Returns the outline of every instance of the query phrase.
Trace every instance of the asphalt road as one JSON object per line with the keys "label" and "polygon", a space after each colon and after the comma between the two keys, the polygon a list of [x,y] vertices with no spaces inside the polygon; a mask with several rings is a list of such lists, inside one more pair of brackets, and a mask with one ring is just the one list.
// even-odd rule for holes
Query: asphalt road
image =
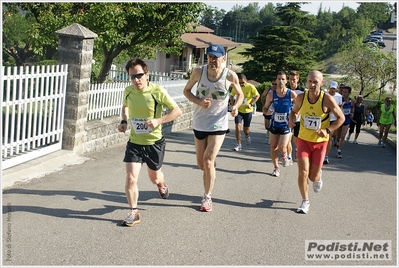
{"label": "asphalt road", "polygon": [[[231,150],[235,144],[234,132],[229,133],[217,159],[217,178],[213,193],[213,212],[199,212],[200,199],[203,193],[202,173],[196,166],[192,129],[167,134],[167,150],[163,170],[171,192],[170,199],[164,200],[159,198],[156,187],[151,184],[144,168],[139,179],[141,223],[132,227],[119,226],[127,211],[127,204],[124,192],[124,165],[122,161],[125,145],[121,144],[96,152],[83,155],[89,159],[82,164],[67,166],[61,170],[3,190],[3,243],[2,266],[9,266],[199,266],[289,266],[397,265],[397,186],[396,151],[393,147],[380,148],[374,135],[363,130],[359,137],[359,144],[346,143],[343,152],[343,159],[336,159],[334,148],[330,154],[330,164],[323,167],[323,189],[317,194],[310,190],[310,209],[307,215],[294,213],[301,201],[297,183],[297,165],[281,168],[281,175],[277,178],[270,175],[273,169],[263,127],[263,117],[258,114],[252,121],[252,144],[237,153]],[[357,241],[362,240],[387,240],[392,242],[391,260],[360,259],[356,260],[305,260],[305,240]],[[234,122],[230,119],[230,126],[233,130]]]}
{"label": "asphalt road", "polygon": [[397,55],[397,34],[396,30],[392,33],[383,32],[383,38],[386,45],[386,47],[381,49],[385,52],[388,53],[391,51],[393,52],[396,57]]}

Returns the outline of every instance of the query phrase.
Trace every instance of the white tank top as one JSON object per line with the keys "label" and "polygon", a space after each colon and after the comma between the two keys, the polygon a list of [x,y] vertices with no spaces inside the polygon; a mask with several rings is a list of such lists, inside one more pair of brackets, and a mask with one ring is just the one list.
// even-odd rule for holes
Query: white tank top
{"label": "white tank top", "polygon": [[224,69],[220,77],[215,81],[210,81],[208,78],[207,65],[203,65],[201,77],[196,90],[196,96],[201,99],[207,98],[209,97],[213,99],[210,107],[206,109],[199,105],[195,105],[193,116],[193,130],[208,132],[223,131],[228,129],[228,108],[229,92],[226,86],[226,82],[228,71],[227,67]]}

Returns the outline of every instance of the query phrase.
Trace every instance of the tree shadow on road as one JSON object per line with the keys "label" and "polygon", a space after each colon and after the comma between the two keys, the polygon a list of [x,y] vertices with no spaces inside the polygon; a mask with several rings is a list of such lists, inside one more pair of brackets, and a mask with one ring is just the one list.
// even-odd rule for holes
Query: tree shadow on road
{"label": "tree shadow on road", "polygon": [[[70,196],[71,200],[79,202],[86,202],[90,201],[95,202],[90,210],[78,210],[69,208],[66,206],[75,207],[83,207],[73,202],[70,203],[60,202],[60,205],[65,204],[65,207],[55,208],[53,203],[51,208],[35,205],[36,198],[27,198],[29,203],[22,205],[12,205],[12,202],[8,203],[3,206],[3,214],[19,212],[25,212],[60,218],[68,218],[99,221],[108,221],[113,223],[120,224],[120,219],[114,219],[107,217],[100,217],[120,210],[126,210],[128,206],[124,192],[105,191],[99,193],[80,191],[37,190],[17,189],[11,189],[4,192],[2,196],[7,196],[10,200],[17,195],[25,195],[41,196],[45,198],[52,196]],[[145,210],[148,206],[171,207],[185,207],[199,211],[200,202],[202,197],[182,194],[177,193],[171,194],[167,200],[161,200],[157,191],[141,191],[139,201],[139,210]],[[255,203],[247,203],[217,198],[213,198],[213,202],[216,203],[235,207],[246,208],[274,209],[289,210],[293,211],[294,208],[280,207],[281,204],[295,204],[292,202],[263,199],[259,202]],[[42,199],[37,201],[42,204]],[[117,203],[121,205],[111,204]]]}

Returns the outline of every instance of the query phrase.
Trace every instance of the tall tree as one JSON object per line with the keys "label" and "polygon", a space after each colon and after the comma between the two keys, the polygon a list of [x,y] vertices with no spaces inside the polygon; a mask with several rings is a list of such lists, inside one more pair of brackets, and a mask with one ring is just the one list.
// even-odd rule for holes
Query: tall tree
{"label": "tall tree", "polygon": [[259,13],[261,24],[258,28],[259,31],[264,25],[275,26],[282,25],[282,23],[280,19],[276,14],[276,9],[273,3],[269,3],[262,8],[261,9]]}
{"label": "tall tree", "polygon": [[312,16],[310,16],[308,12],[304,11],[301,10],[301,5],[303,4],[307,4],[307,2],[289,2],[284,5],[278,3],[276,9],[276,13],[282,22],[283,21],[284,25],[289,26],[295,23],[302,24],[308,24],[313,20]]}
{"label": "tall tree", "polygon": [[279,70],[286,71],[297,70],[302,74],[307,74],[311,69],[315,68],[316,64],[312,50],[312,40],[309,36],[309,32],[298,27],[278,26],[272,27],[265,27],[260,30],[258,37],[251,38],[254,46],[239,54],[254,58],[246,62],[243,65],[244,72],[248,78],[253,79],[259,82],[267,82],[274,78]]}
{"label": "tall tree", "polygon": [[215,7],[209,6],[207,6],[205,10],[204,10],[199,22],[202,25],[211,29],[215,30],[215,31],[222,26],[222,22],[223,18],[226,13],[227,12],[223,9],[219,10]]}
{"label": "tall tree", "polygon": [[258,32],[258,36],[251,38],[254,46],[239,54],[249,57],[252,56],[253,59],[246,62],[243,65],[244,72],[247,76],[260,82],[267,82],[274,78],[277,72],[281,70],[286,71],[297,70],[301,73],[305,73],[314,68],[316,64],[314,60],[315,58],[313,43],[310,37],[312,33],[300,27],[294,26],[292,24],[311,23],[313,19],[308,13],[300,10],[301,3],[293,3],[289,2],[285,5],[277,4],[276,10],[276,14],[283,23],[283,26],[272,26],[274,27],[265,26]]}

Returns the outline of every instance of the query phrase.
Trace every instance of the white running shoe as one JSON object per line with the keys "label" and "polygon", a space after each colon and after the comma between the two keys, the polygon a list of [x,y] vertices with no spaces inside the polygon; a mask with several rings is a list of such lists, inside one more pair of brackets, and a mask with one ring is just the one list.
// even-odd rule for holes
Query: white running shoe
{"label": "white running shoe", "polygon": [[247,136],[245,136],[245,140],[247,145],[251,144],[251,139],[249,135]]}
{"label": "white running shoe", "polygon": [[280,171],[279,167],[275,167],[273,172],[272,175],[272,176],[279,177],[280,173]]}
{"label": "white running shoe", "polygon": [[290,165],[290,162],[287,156],[282,156],[282,163],[283,167],[286,167]]}
{"label": "white running shoe", "polygon": [[320,179],[317,181],[313,182],[313,188],[315,193],[321,192],[320,191],[321,189],[323,184],[322,177],[322,170],[320,170]]}
{"label": "white running shoe", "polygon": [[356,139],[354,139],[353,143],[356,144],[358,144],[358,140]]}
{"label": "white running shoe", "polygon": [[237,144],[233,149],[235,151],[241,151],[242,149],[242,148],[241,144]]}
{"label": "white running shoe", "polygon": [[303,200],[301,205],[300,206],[297,210],[297,211],[295,212],[300,213],[306,214],[309,210],[310,204],[308,200]]}

